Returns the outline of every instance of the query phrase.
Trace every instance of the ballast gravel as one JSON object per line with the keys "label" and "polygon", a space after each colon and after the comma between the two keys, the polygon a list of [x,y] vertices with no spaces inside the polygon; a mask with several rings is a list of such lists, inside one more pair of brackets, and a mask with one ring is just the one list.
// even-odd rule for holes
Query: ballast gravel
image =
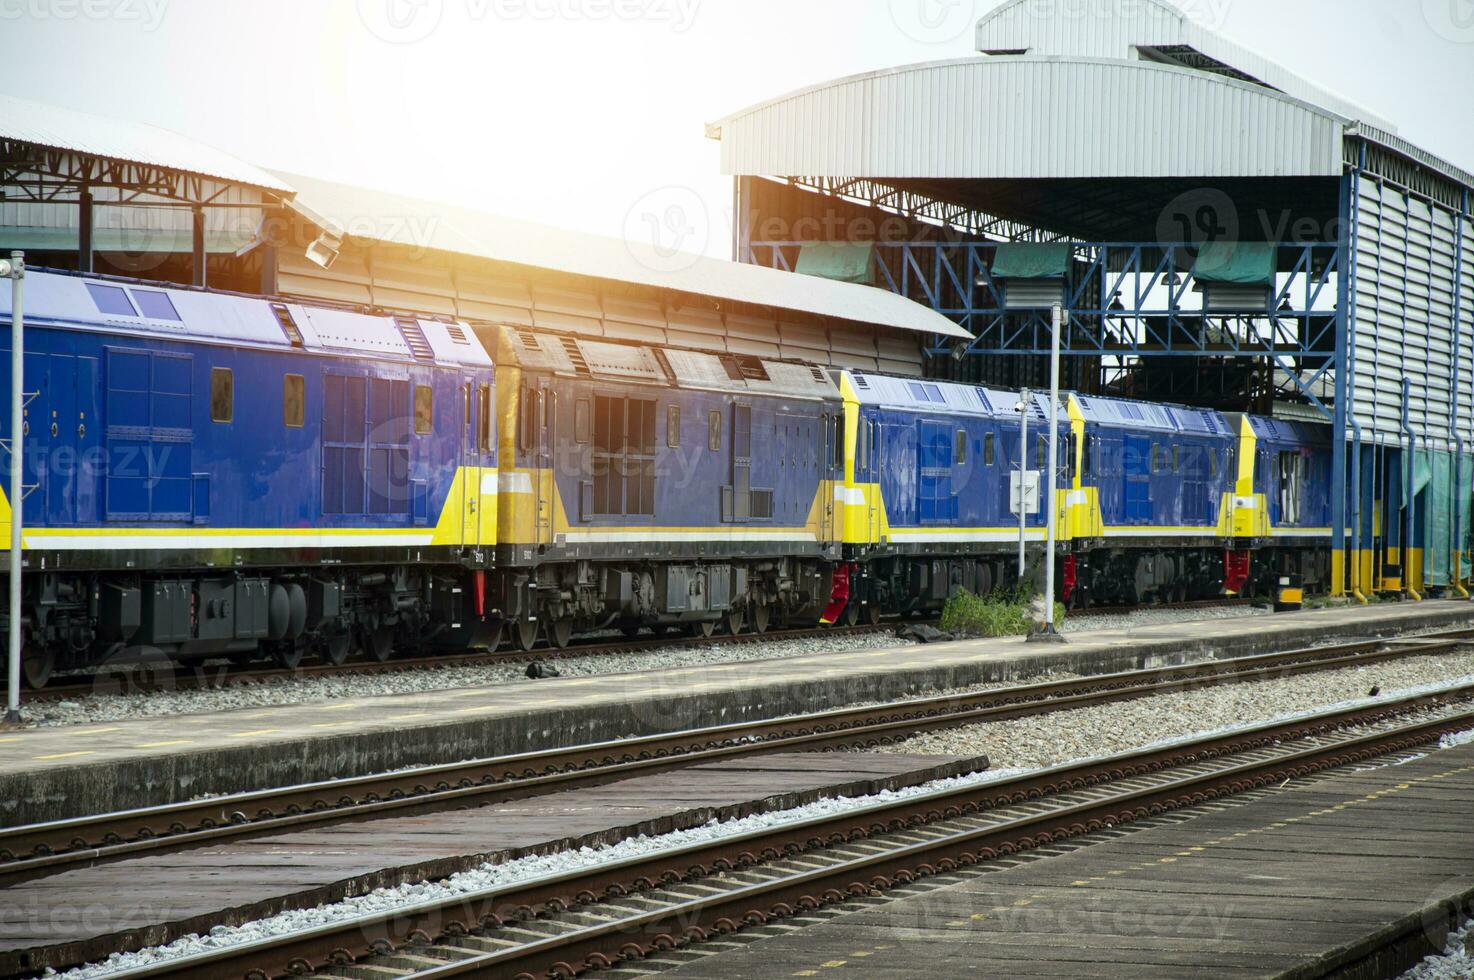
{"label": "ballast gravel", "polygon": [[1449,935],[1442,955],[1428,957],[1402,975],[1398,980],[1469,980],[1474,977],[1474,921],[1470,921],[1462,927]]}
{"label": "ballast gravel", "polygon": [[[96,690],[84,696],[53,702],[38,702],[24,713],[26,727],[49,727],[287,705],[334,700],[528,682],[526,663],[541,659],[536,650],[523,661],[446,667],[406,668],[382,674],[348,674],[270,679],[223,688],[131,691],[108,673],[100,674]],[[915,645],[887,631],[873,634],[822,636],[799,639],[715,643],[696,649],[675,646],[632,653],[572,656],[551,661],[563,677],[663,670],[691,666],[866,651]],[[1189,609],[1142,609],[1118,614],[1084,615],[1064,622],[1061,630],[1074,633],[1102,630],[1123,630],[1167,623],[1238,618],[1266,614],[1263,608],[1245,606]]]}
{"label": "ballast gravel", "polygon": [[1077,633],[1104,630],[1122,630],[1190,621],[1225,620],[1248,618],[1274,614],[1270,606],[1232,605],[1228,606],[1208,606],[1190,609],[1155,608],[1145,607],[1126,612],[1079,613],[1067,615],[1059,627],[1061,633]]}
{"label": "ballast gravel", "polygon": [[1385,698],[1394,690],[1443,683],[1474,674],[1474,652],[1412,658],[1272,680],[1231,684],[1209,684],[1179,692],[1016,719],[929,732],[873,751],[918,754],[986,754],[994,765],[1032,768],[1056,765],[1075,758],[1122,752],[1212,729],[1260,722],[1367,696],[1375,686]]}
{"label": "ballast gravel", "polygon": [[[536,650],[520,662],[402,669],[382,674],[348,674],[275,678],[218,689],[115,691],[112,682],[100,679],[98,691],[71,701],[39,702],[25,712],[28,727],[47,727],[296,704],[323,701],[531,682],[526,676],[526,663],[543,659]],[[895,648],[913,645],[889,632],[768,641],[714,644],[696,649],[672,647],[632,653],[574,656],[550,661],[563,677],[666,670],[683,667]]]}

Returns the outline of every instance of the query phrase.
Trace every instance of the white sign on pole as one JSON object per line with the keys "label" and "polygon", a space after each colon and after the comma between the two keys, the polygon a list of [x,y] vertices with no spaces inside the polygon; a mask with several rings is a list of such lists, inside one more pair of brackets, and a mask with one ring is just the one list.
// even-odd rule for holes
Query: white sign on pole
{"label": "white sign on pole", "polygon": [[[1024,472],[1024,512],[1030,514],[1038,514],[1040,505],[1039,487],[1040,483],[1038,471],[1031,470]],[[1010,513],[1020,514],[1019,496],[1020,492],[1020,471],[1012,471],[1010,475]]]}

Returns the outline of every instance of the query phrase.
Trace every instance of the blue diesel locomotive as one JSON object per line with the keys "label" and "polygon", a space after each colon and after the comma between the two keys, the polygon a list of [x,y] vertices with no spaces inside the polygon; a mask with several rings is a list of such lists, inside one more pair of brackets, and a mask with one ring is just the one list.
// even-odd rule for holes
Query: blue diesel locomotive
{"label": "blue diesel locomotive", "polygon": [[[27,274],[24,443],[25,679],[43,684],[54,668],[100,662],[129,649],[157,649],[178,658],[270,655],[291,666],[310,650],[338,663],[356,650],[382,660],[400,646],[463,645],[485,638],[481,632],[496,529],[497,455],[492,362],[472,330],[462,323],[380,315],[237,295],[32,271]],[[4,388],[10,391],[9,354],[3,358]],[[14,502],[6,500],[0,519],[8,526]],[[8,290],[0,314],[9,320]]]}
{"label": "blue diesel locomotive", "polygon": [[[1047,470],[1049,424],[1058,428],[1056,499],[1023,492],[1025,534],[1038,550],[1048,504],[1058,507],[1061,593],[1071,602],[1131,602],[1266,589],[1287,574],[1314,588],[1327,583],[1330,444],[1326,426],[1073,394],[1049,421],[1045,399],[969,385],[893,377],[736,353],[717,353],[34,270],[27,275],[25,462],[25,679],[43,684],[51,671],[152,650],[180,659],[270,656],[290,666],[310,652],[336,664],[354,653],[383,660],[397,650],[495,645],[505,627],[518,647],[565,646],[581,630],[765,631],[773,621],[877,621],[881,616],[937,610],[956,587],[982,592],[1016,580],[1019,469]],[[1021,411],[1029,415],[1029,445],[1020,448]]]}

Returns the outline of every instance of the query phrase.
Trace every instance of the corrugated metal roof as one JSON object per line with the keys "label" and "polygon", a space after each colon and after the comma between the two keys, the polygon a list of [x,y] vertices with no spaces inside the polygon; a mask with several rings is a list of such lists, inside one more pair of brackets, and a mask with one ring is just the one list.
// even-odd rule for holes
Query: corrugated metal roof
{"label": "corrugated metal roof", "polygon": [[168,130],[149,125],[100,116],[0,94],[0,137],[54,149],[124,161],[145,164],[289,194],[294,189],[273,175],[224,152]]}
{"label": "corrugated metal roof", "polygon": [[1139,0],[1124,4],[1061,3],[1048,5],[1048,16],[1037,0],[1010,0],[982,16],[976,26],[976,47],[978,51],[1026,50],[1029,54],[1092,58],[1127,58],[1140,47],[1163,48],[1185,46],[1291,96],[1315,104],[1343,117],[1365,121],[1395,134],[1394,124],[1309,81],[1282,66],[1221,36],[1213,28],[1225,5],[1198,2],[1184,10],[1162,0]]}
{"label": "corrugated metal roof", "polygon": [[278,176],[298,190],[292,204],[315,222],[326,222],[355,237],[471,256],[588,277],[632,283],[904,330],[961,338],[972,336],[947,318],[925,306],[886,290],[694,255],[674,258],[643,244],[560,229],[463,208],[281,172]]}
{"label": "corrugated metal roof", "polygon": [[1010,178],[1334,176],[1343,172],[1342,143],[1347,119],[1260,85],[1179,67],[1132,60],[1013,56],[972,58],[920,64],[846,78],[797,92],[730,116],[707,130],[721,139],[723,171],[730,174],[908,178]]}

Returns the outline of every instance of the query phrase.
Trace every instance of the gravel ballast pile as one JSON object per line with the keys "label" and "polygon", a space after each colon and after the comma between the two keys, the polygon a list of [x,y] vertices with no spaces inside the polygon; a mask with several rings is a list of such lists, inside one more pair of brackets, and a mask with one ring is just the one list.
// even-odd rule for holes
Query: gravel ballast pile
{"label": "gravel ballast pile", "polygon": [[948,754],[986,754],[994,765],[1032,768],[1055,765],[1075,759],[1127,751],[1156,742],[1221,727],[1254,723],[1366,696],[1375,685],[1386,695],[1396,689],[1450,681],[1474,674],[1474,653],[1460,653],[1395,661],[1260,682],[1212,685],[1164,695],[1052,713],[1048,715],[929,732],[875,751],[901,753]]}
{"label": "gravel ballast pile", "polygon": [[[525,663],[544,659],[537,650],[521,662],[398,670],[392,673],[278,678],[221,689],[113,693],[110,689],[69,701],[39,702],[24,712],[30,727],[70,725],[291,704],[528,682]],[[759,642],[717,643],[698,649],[671,647],[631,653],[577,656],[550,661],[564,677],[664,670],[674,668],[903,647],[914,645],[887,632]]]}
{"label": "gravel ballast pile", "polygon": [[1400,980],[1469,980],[1474,977],[1474,920],[1448,936],[1443,955],[1426,957],[1423,961],[1402,975]]}

